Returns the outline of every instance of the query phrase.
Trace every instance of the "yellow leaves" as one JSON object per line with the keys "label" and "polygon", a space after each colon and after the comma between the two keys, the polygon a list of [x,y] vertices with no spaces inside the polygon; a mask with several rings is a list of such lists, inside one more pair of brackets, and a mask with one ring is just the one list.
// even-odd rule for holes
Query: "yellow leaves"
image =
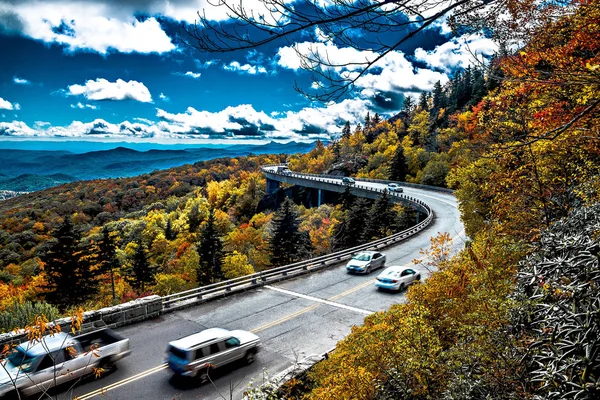
{"label": "yellow leaves", "polygon": [[588,61],[586,64],[586,68],[591,71],[595,71],[600,68],[600,64],[591,65]]}
{"label": "yellow leaves", "polygon": [[226,279],[231,279],[251,274],[255,272],[253,267],[250,264],[247,256],[236,251],[235,251],[224,257],[222,268],[222,271]]}

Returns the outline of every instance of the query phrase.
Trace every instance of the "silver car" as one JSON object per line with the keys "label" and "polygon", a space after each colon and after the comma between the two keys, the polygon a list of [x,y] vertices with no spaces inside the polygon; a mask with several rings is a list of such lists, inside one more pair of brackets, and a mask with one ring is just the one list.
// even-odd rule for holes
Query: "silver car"
{"label": "silver car", "polygon": [[379,288],[396,291],[402,291],[409,285],[415,283],[420,282],[421,278],[421,274],[413,269],[400,266],[390,266],[383,271],[376,279],[375,285]]}
{"label": "silver car", "polygon": [[385,254],[379,252],[373,251],[363,251],[354,255],[347,264],[346,268],[348,272],[352,272],[369,274],[372,270],[384,267],[385,266],[386,258]]}
{"label": "silver car", "polygon": [[403,189],[399,184],[393,183],[389,183],[388,186],[388,191],[393,192],[403,193]]}
{"label": "silver car", "polygon": [[260,341],[259,337],[250,332],[239,330],[231,331],[219,328],[211,328],[189,336],[170,342],[167,348],[167,362],[171,370],[177,375],[192,377],[196,377],[203,383],[209,380],[209,373],[211,369],[215,369],[238,360],[244,359],[247,364],[254,362]]}

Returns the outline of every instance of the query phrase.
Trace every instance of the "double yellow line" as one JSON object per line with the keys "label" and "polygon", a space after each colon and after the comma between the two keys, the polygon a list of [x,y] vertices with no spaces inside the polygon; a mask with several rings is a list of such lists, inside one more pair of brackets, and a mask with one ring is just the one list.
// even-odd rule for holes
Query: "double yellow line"
{"label": "double yellow line", "polygon": [[133,382],[162,370],[166,369],[168,366],[165,362],[163,364],[142,372],[130,377],[112,384],[103,387],[78,397],[75,397],[74,400],[85,400],[90,399],[98,395],[102,395],[107,392],[129,383]]}

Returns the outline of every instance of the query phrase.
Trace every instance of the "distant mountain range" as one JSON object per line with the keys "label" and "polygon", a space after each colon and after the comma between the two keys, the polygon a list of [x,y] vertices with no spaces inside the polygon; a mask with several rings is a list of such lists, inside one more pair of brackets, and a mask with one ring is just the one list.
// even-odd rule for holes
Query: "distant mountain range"
{"label": "distant mountain range", "polygon": [[118,147],[113,149],[78,153],[62,150],[49,151],[43,150],[2,149],[2,143],[0,141],[0,190],[23,192],[34,191],[78,180],[85,180],[103,178],[130,177],[150,172],[159,169],[163,169],[215,158],[243,156],[253,154],[291,154],[308,152],[314,147],[314,143],[301,143],[291,142],[283,144],[273,142],[262,145],[240,145],[216,146],[175,150],[155,150],[139,151],[124,147]]}

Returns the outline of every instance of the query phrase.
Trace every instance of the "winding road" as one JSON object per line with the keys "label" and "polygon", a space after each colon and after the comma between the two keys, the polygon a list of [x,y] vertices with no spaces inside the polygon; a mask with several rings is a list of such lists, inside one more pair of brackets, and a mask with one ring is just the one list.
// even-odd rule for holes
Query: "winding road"
{"label": "winding road", "polygon": [[[404,293],[395,294],[377,291],[373,282],[379,270],[367,276],[348,275],[345,270],[345,262],[324,270],[167,314],[155,319],[117,329],[123,335],[130,338],[132,354],[121,361],[116,370],[101,379],[90,379],[60,397],[78,396],[79,400],[102,399],[240,399],[251,381],[258,385],[265,379],[291,366],[295,361],[312,354],[321,354],[332,348],[350,332],[352,326],[361,324],[365,316],[373,312],[387,309],[393,304],[405,301]],[[212,327],[249,330],[256,333],[263,342],[256,361],[250,365],[236,365],[217,372],[212,382],[201,386],[193,382],[174,378],[164,363],[166,344],[172,340]],[[449,194],[413,188],[404,188],[405,194],[420,199],[430,205],[436,215],[433,223],[425,230],[407,240],[383,250],[387,255],[387,265],[413,265],[412,260],[420,257],[420,249],[429,247],[429,238],[440,232],[448,232],[454,240],[454,249],[462,248],[465,237],[455,198]],[[360,182],[375,188],[384,188],[384,184]],[[425,278],[429,273],[422,266],[416,266]]]}

